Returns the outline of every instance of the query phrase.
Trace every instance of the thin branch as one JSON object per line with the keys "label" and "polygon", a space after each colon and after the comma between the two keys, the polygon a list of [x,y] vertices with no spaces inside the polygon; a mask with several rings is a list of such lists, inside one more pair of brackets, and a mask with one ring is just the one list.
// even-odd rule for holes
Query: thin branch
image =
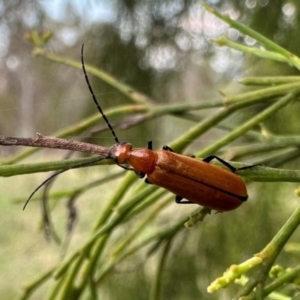
{"label": "thin branch", "polygon": [[23,146],[36,147],[56,149],[62,149],[66,150],[77,151],[92,154],[97,154],[104,157],[108,156],[110,149],[108,148],[92,144],[64,139],[46,136],[41,136],[43,135],[37,133],[37,138],[24,138],[12,137],[0,136],[0,145],[5,146]]}

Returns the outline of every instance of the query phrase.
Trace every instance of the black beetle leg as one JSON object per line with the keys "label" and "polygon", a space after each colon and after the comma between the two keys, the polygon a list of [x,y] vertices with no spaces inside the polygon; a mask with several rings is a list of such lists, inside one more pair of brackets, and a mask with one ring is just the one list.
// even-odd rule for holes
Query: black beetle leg
{"label": "black beetle leg", "polygon": [[145,180],[146,185],[147,184],[152,184],[148,179],[147,177]]}
{"label": "black beetle leg", "polygon": [[184,198],[178,195],[176,195],[175,200],[176,203],[179,204],[194,204],[196,203],[186,200],[182,201],[183,199]]}
{"label": "black beetle leg", "polygon": [[145,173],[143,173],[135,171],[136,175],[140,178],[143,178],[145,175]]}
{"label": "black beetle leg", "polygon": [[233,172],[235,172],[237,169],[233,166],[219,157],[215,155],[210,155],[206,157],[202,160],[205,162],[209,163],[211,160],[216,159],[228,168]]}
{"label": "black beetle leg", "polygon": [[212,159],[216,159],[232,171],[232,172],[236,172],[238,170],[243,170],[255,167],[260,165],[262,164],[255,164],[247,166],[245,166],[240,168],[236,168],[229,163],[225,161],[219,157],[215,155],[209,155],[203,159],[203,161],[209,163]]}
{"label": "black beetle leg", "polygon": [[262,166],[262,164],[258,163],[259,164],[255,164],[242,167],[236,169],[239,170],[243,170],[251,168],[258,166]]}
{"label": "black beetle leg", "polygon": [[167,151],[174,152],[174,150],[166,145],[165,144],[162,148],[162,149]]}
{"label": "black beetle leg", "polygon": [[118,166],[128,171],[134,171],[134,169],[130,167],[125,166],[120,164],[117,164]]}

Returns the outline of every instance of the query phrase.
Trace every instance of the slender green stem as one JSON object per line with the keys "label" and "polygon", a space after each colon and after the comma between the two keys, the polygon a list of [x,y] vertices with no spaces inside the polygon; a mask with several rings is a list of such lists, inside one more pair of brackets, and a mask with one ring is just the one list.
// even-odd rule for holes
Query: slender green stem
{"label": "slender green stem", "polygon": [[300,205],[293,213],[291,216],[284,225],[278,232],[276,235],[272,240],[261,252],[256,255],[263,258],[263,259],[271,257],[277,257],[283,247],[300,224]]}
{"label": "slender green stem", "polygon": [[[136,226],[136,229],[132,232],[122,241],[117,245],[116,244],[115,250],[111,250],[110,261],[109,259],[111,265],[114,265],[114,262],[119,255],[125,250],[136,237],[160,212],[170,201],[165,201],[159,203],[152,213],[150,213],[146,219],[140,225]],[[77,294],[82,293],[84,288],[87,284],[89,278],[91,278],[92,273],[91,273],[94,268],[95,270],[95,264],[98,259],[102,251],[98,251],[104,247],[101,239],[101,244],[96,248],[100,248],[96,251],[92,251],[89,257],[89,261],[86,266],[85,266],[81,283],[77,287]],[[66,292],[70,290],[71,284],[75,278],[75,272],[78,272],[79,269],[76,269],[74,273],[72,271],[72,277],[69,282],[69,286]],[[65,297],[68,294],[64,293]],[[113,231],[110,231],[110,235],[111,233]],[[97,244],[97,240],[96,243]]]}
{"label": "slender green stem", "polygon": [[[74,299],[73,295],[75,291],[76,287],[75,286],[75,282],[76,276],[80,269],[81,265],[82,265],[85,258],[86,257],[82,256],[75,259],[75,260],[69,269],[64,275],[58,282],[57,280],[57,286],[56,286],[52,289],[54,297],[49,298],[48,300],[59,300],[70,299]],[[65,282],[63,283],[65,284],[61,285],[61,281]]]}
{"label": "slender green stem", "polygon": [[228,151],[230,155],[230,157],[234,157],[234,158],[242,156],[249,155],[267,153],[273,150],[287,149],[291,147],[299,147],[300,145],[300,136],[298,135],[282,136],[277,136],[273,135],[269,137],[265,137],[261,134],[261,143],[251,143],[251,145],[246,145],[234,147],[231,147]]}
{"label": "slender green stem", "polygon": [[256,300],[262,300],[264,299],[263,292],[263,283],[259,282],[256,287],[255,293],[256,297]]}
{"label": "slender green stem", "polygon": [[292,92],[298,92],[300,89],[300,83],[299,81],[297,82],[287,83],[272,87],[268,87],[253,91],[244,93],[234,96],[224,96],[224,102],[227,104],[231,104],[243,101],[255,101],[262,102],[263,99],[265,99],[276,96],[286,94]]}
{"label": "slender green stem", "polygon": [[77,251],[67,260],[59,267],[54,276],[58,277],[66,271],[76,256],[81,255],[85,255],[89,252],[91,247],[94,243],[98,239],[104,235],[109,233],[113,231],[116,227],[120,225],[127,216],[137,204],[139,202],[148,195],[151,191],[151,187],[146,186],[146,188],[142,191],[135,197],[133,197],[129,204],[124,205],[121,212],[115,214],[113,219],[110,220],[110,222],[106,222],[103,226],[96,230],[94,233],[86,242],[81,248],[81,249]]}
{"label": "slender green stem", "polygon": [[286,273],[275,280],[271,283],[267,285],[264,289],[264,294],[265,296],[268,295],[277,289],[283,286],[287,283],[291,282],[295,277],[299,276],[300,272],[300,265],[290,270],[286,271]]}
{"label": "slender green stem", "polygon": [[[118,203],[124,197],[122,197],[126,192],[134,180],[136,179],[135,176],[131,176],[134,174],[128,174],[123,181],[121,185],[119,185],[118,190],[113,197],[109,202],[107,206],[103,211],[100,218],[97,223],[95,230],[99,230],[101,226],[104,226],[107,221],[108,217],[116,210],[114,209]],[[83,272],[85,275],[81,282],[78,286],[78,290],[81,292],[87,283],[87,279],[90,278],[91,274],[94,274],[96,267],[97,262],[104,248],[104,244],[106,243],[112,232],[117,226],[117,224],[109,231],[110,235],[102,235],[102,239],[98,239],[95,243],[96,244],[91,253],[90,257],[89,262],[85,267]],[[133,203],[126,204],[126,208],[119,209],[123,212],[117,212],[117,213],[126,215],[127,206],[129,205],[129,210]],[[146,196],[143,192],[142,199]],[[136,203],[139,199],[132,201]]]}
{"label": "slender green stem", "polygon": [[[245,296],[249,294],[259,282],[264,282],[266,277],[274,262],[280,253],[283,247],[300,224],[300,205],[294,212],[284,225],[278,232],[268,245],[259,253],[255,256],[262,258],[263,262],[257,271],[243,288],[235,295],[234,300],[240,299],[241,296]],[[268,288],[268,292],[272,292],[269,286]],[[268,296],[265,293],[264,296]]]}
{"label": "slender green stem", "polygon": [[121,261],[133,254],[139,250],[156,241],[160,241],[165,238],[176,234],[185,227],[182,224],[187,220],[185,219],[180,219],[177,224],[170,228],[164,229],[158,232],[157,231],[152,234],[143,240],[132,247],[133,248],[126,249],[126,251],[123,251],[121,255],[117,257],[113,263],[114,264],[107,264],[101,271],[97,280],[98,283],[102,282],[102,281],[116,264],[116,263]]}
{"label": "slender green stem", "polygon": [[10,165],[0,166],[0,176],[4,177],[17,176],[15,175],[29,174],[41,172],[58,171],[56,170],[70,169],[76,165],[85,164],[92,164],[87,166],[107,165],[115,164],[114,160],[106,159],[99,162],[99,157],[92,156],[94,157],[76,159],[62,160],[58,161],[44,162],[28,164]]}
{"label": "slender green stem", "polygon": [[203,7],[208,11],[213,14],[217,17],[225,22],[230,26],[236,29],[240,32],[254,39],[260,43],[268,49],[287,58],[289,62],[289,64],[293,65],[297,68],[300,69],[300,59],[295,55],[285,49],[267,38],[243,24],[233,20],[228,16],[227,15],[223,15],[211,7],[209,6],[204,2],[202,2]]}
{"label": "slender green stem", "polygon": [[157,269],[155,276],[154,281],[152,284],[151,290],[150,293],[149,300],[157,300],[161,298],[159,297],[162,283],[162,278],[163,278],[162,274],[164,269],[167,262],[167,257],[170,251],[171,243],[172,240],[170,239],[168,240],[167,240],[165,245],[164,246],[163,251],[161,255],[160,261],[159,261]]}
{"label": "slender green stem", "polygon": [[29,284],[24,287],[24,292],[20,299],[21,300],[27,300],[33,294],[35,290],[45,283],[45,281],[49,279],[52,275],[54,271],[54,268],[52,268],[41,276],[36,280]]}
{"label": "slender green stem", "polygon": [[55,288],[51,290],[49,294],[45,297],[44,298],[48,300],[59,300],[61,299],[59,294],[61,290],[66,279],[66,277],[62,277],[60,280],[60,281],[55,282]]}
{"label": "slender green stem", "polygon": [[[198,124],[193,127],[188,131],[169,145],[169,146],[177,152],[181,152],[198,137],[205,132],[214,127],[223,120],[227,118],[236,111],[249,106],[265,100],[269,100],[276,95],[284,93],[288,91],[289,93],[292,86],[287,87],[285,86],[282,90],[282,85],[280,90],[272,88],[271,92],[268,87],[267,88],[252,92],[248,92],[237,96],[222,96],[226,99],[224,101],[229,104],[229,103],[233,103],[233,104],[218,111],[213,113],[204,120]],[[300,89],[300,83],[293,83],[293,89]],[[293,98],[293,94],[288,94],[291,96],[286,96]]]}
{"label": "slender green stem", "polygon": [[282,98],[259,114],[249,120],[239,127],[234,130],[230,133],[216,142],[197,153],[196,152],[196,156],[205,156],[215,152],[224,146],[228,144],[244,134],[258,124],[265,120],[271,116],[277,111],[285,106],[289,103],[295,98],[294,94],[290,93]]}
{"label": "slender green stem", "polygon": [[89,288],[91,292],[91,294],[90,292],[91,298],[89,299],[93,300],[97,300],[99,299],[98,294],[97,284],[93,281],[95,280],[90,279],[89,284]]}
{"label": "slender green stem", "polygon": [[289,63],[289,59],[288,59],[284,56],[276,52],[270,51],[263,49],[252,47],[245,46],[238,43],[234,42],[223,36],[223,37],[218,38],[216,39],[211,40],[219,46],[228,46],[228,47],[245,53],[254,55],[264,59],[269,59],[285,63]]}
{"label": "slender green stem", "polygon": [[99,187],[99,186],[111,181],[113,181],[122,176],[124,176],[125,171],[123,170],[122,170],[118,172],[110,175],[107,175],[103,178],[92,181],[84,185],[79,187],[72,190],[63,190],[56,192],[50,193],[48,198],[50,199],[54,199],[55,200],[67,197],[77,197],[83,193],[93,188]]}
{"label": "slender green stem", "polygon": [[[153,102],[151,98],[139,92],[133,88],[128,85],[122,83],[117,79],[112,76],[103,70],[94,67],[88,64],[85,64],[85,67],[88,73],[92,74],[96,76],[126,96],[130,100],[134,103],[140,104],[144,104]],[[44,50],[36,49],[34,52],[34,54],[42,56],[50,60],[70,66],[79,69],[83,68],[81,62],[70,59],[54,54],[52,54]]]}
{"label": "slender green stem", "polygon": [[147,217],[139,224],[137,224],[132,232],[126,236],[123,240],[118,243],[111,252],[111,258],[112,260],[123,252],[125,248],[129,246],[137,237],[149,224],[149,223],[153,221],[157,216],[170,202],[171,198],[173,198],[173,196],[168,196],[168,197],[165,201],[160,200],[160,201],[154,208],[152,212],[151,211],[149,212]]}
{"label": "slender green stem", "polygon": [[180,153],[199,136],[204,133],[217,124],[242,107],[244,107],[244,103],[242,104],[238,103],[238,104],[230,106],[230,107],[223,108],[223,109],[214,113],[198,124],[194,126],[181,136],[171,143],[169,145],[173,150]]}
{"label": "slender green stem", "polygon": [[244,85],[255,86],[267,86],[274,85],[291,83],[300,81],[300,76],[282,76],[270,77],[266,76],[264,77],[245,77],[239,80],[240,83]]}
{"label": "slender green stem", "polygon": [[96,271],[97,271],[98,267],[97,263],[100,258],[111,235],[112,234],[107,234],[102,236],[102,238],[97,240],[95,243],[88,261],[87,262],[83,267],[79,275],[78,273],[78,276],[80,276],[80,280],[78,280],[77,285],[77,294],[79,295],[83,293],[86,286],[87,286],[89,282],[92,286],[92,287],[96,288],[96,283],[94,279]]}

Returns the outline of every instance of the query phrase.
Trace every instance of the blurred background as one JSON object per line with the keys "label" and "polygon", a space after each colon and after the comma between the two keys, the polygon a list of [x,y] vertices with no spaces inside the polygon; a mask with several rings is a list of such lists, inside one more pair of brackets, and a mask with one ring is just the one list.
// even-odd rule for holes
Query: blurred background
{"label": "blurred background", "polygon": [[[236,82],[243,76],[297,75],[298,71],[283,64],[258,59],[224,47],[218,47],[209,41],[224,34],[236,41],[241,41],[248,45],[253,45],[254,41],[241,35],[205,11],[199,4],[203,1],[172,0],[146,1],[114,0],[110,1],[78,0],[0,1],[0,135],[24,137],[34,137],[36,132],[48,135],[77,122],[96,111],[88,92],[82,71],[38,57],[32,57],[32,47],[24,37],[33,30],[41,32],[49,30],[54,34],[47,47],[49,51],[79,61],[81,44],[85,43],[85,61],[104,70],[122,82],[149,96],[159,104],[176,103],[192,103],[220,98],[219,92],[235,94],[248,90]],[[280,184],[280,190],[275,189],[279,184],[249,184],[250,201],[239,210],[224,214],[212,215],[195,229],[183,231],[174,248],[167,271],[163,276],[163,299],[228,299],[234,293],[235,287],[217,295],[206,294],[206,286],[232,263],[238,263],[263,249],[299,203],[293,193],[298,184]],[[45,178],[45,174],[0,179],[0,299],[10,299],[19,295],[23,284],[37,277],[60,260],[60,247],[45,240],[39,226],[40,213],[38,204],[32,204],[28,211],[22,212],[22,204],[16,200],[26,199],[32,190]],[[214,0],[207,3],[256,30],[295,54],[300,56],[299,14],[300,2],[295,0],[261,1]],[[138,299],[148,299],[148,290],[152,275],[151,258],[144,265],[142,253],[137,262],[129,260],[106,281],[102,290],[104,299]],[[129,141],[136,146],[145,146],[148,140],[153,140],[155,149],[175,139],[194,124],[171,116],[145,122],[134,129],[116,132],[121,140]],[[74,239],[79,241],[90,231],[91,225],[89,221],[101,206],[98,198],[104,201],[112,192],[110,188],[102,186],[90,194],[80,204],[80,217]],[[271,132],[286,135],[300,133],[299,106],[294,106],[278,114],[266,124]],[[104,109],[127,102],[126,97],[91,75],[91,81],[97,97]],[[88,180],[110,172],[111,168],[96,170],[74,171],[57,182],[57,186],[72,188],[84,180]],[[191,153],[222,136],[223,131],[217,130],[207,134],[189,149]],[[99,137],[85,138],[89,142],[111,146],[113,139],[108,131]],[[59,159],[63,153],[58,151],[43,151],[35,156],[39,160]],[[65,221],[64,202],[53,219],[63,234]],[[165,220],[172,225],[172,219],[189,213],[178,206],[173,205],[172,214]],[[1,157],[6,157],[21,149],[0,147]],[[287,266],[298,258],[284,253],[281,260]],[[296,159],[281,167],[296,169],[300,161]],[[73,135],[73,139],[85,139]]]}

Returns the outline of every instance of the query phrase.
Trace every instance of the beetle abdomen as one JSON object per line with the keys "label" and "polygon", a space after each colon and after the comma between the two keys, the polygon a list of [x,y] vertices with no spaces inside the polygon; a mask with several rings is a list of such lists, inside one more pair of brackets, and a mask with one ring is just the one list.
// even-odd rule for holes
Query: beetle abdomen
{"label": "beetle abdomen", "polygon": [[190,201],[211,209],[219,211],[227,211],[235,209],[248,199],[247,191],[244,183],[240,177],[233,173],[224,169],[190,157],[162,150],[157,151],[157,155],[155,170],[150,174],[146,174],[151,183],[167,189],[173,193]]}

